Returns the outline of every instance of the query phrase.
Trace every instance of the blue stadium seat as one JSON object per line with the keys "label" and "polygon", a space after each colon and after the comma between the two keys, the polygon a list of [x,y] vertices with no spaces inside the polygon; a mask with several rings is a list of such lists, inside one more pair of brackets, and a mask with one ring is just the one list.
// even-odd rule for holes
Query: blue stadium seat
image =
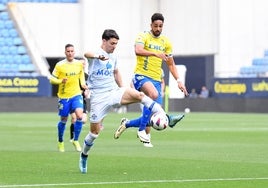
{"label": "blue stadium seat", "polygon": [[4,64],[5,62],[5,55],[0,54],[0,64]]}
{"label": "blue stadium seat", "polygon": [[7,29],[1,29],[0,32],[0,36],[5,37],[9,37],[10,35],[9,34],[9,30]]}
{"label": "blue stadium seat", "polygon": [[29,55],[25,54],[21,56],[22,62],[24,64],[30,64],[31,62],[31,57],[30,59]]}
{"label": "blue stadium seat", "polygon": [[22,39],[19,37],[14,37],[13,40],[13,44],[17,46],[24,44],[22,43]]}
{"label": "blue stadium seat", "polygon": [[19,72],[34,72],[35,70],[35,68],[33,64],[20,64],[19,67]]}
{"label": "blue stadium seat", "polygon": [[19,64],[13,63],[11,63],[10,68],[12,69],[11,72],[19,72]]}
{"label": "blue stadium seat", "polygon": [[2,71],[5,72],[10,72],[10,68],[11,70],[10,65],[9,63],[5,63],[3,64],[2,65]]}
{"label": "blue stadium seat", "polygon": [[255,68],[254,68],[251,66],[244,66],[240,68],[240,75],[243,77],[257,77],[257,74]]}
{"label": "blue stadium seat", "polygon": [[17,54],[17,55],[14,56],[14,63],[21,64],[23,62],[22,57],[22,56]]}
{"label": "blue stadium seat", "polygon": [[78,3],[78,0],[61,0],[62,3]]}
{"label": "blue stadium seat", "polygon": [[10,46],[9,49],[9,53],[12,55],[17,55],[18,53],[18,49],[17,48],[19,47],[15,46]]}
{"label": "blue stadium seat", "polygon": [[4,24],[5,24],[5,28],[7,29],[11,29],[14,28],[14,25],[12,20],[6,20]]}
{"label": "blue stadium seat", "polygon": [[8,0],[0,0],[1,3],[5,5],[10,1]]}
{"label": "blue stadium seat", "polygon": [[5,40],[5,45],[9,46],[13,46],[13,38],[9,37],[6,37]]}
{"label": "blue stadium seat", "polygon": [[0,12],[6,11],[6,6],[4,4],[0,3]]}
{"label": "blue stadium seat", "polygon": [[8,46],[3,46],[1,47],[0,48],[0,54],[7,55],[9,54],[9,51]]}
{"label": "blue stadium seat", "polygon": [[23,46],[18,46],[18,54],[26,54],[27,52],[26,48]]}
{"label": "blue stadium seat", "polygon": [[268,49],[265,49],[264,52],[264,57],[268,57]]}
{"label": "blue stadium seat", "polygon": [[0,29],[4,29],[5,27],[5,22],[2,20],[0,20]]}
{"label": "blue stadium seat", "polygon": [[7,60],[5,62],[9,64],[13,64],[14,62],[13,55],[8,54],[8,55],[5,56],[5,60]]}
{"label": "blue stadium seat", "polygon": [[0,47],[5,45],[5,38],[4,37],[0,37]]}
{"label": "blue stadium seat", "polygon": [[9,20],[10,19],[8,13],[9,12],[3,11],[5,12],[0,12],[0,19],[3,20]]}
{"label": "blue stadium seat", "polygon": [[9,29],[9,33],[11,37],[18,37],[19,36],[17,30],[13,28],[11,29]]}

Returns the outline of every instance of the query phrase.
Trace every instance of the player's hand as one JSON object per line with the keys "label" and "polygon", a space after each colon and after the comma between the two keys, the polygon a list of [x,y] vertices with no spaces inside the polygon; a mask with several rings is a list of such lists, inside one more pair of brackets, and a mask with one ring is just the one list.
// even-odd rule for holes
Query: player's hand
{"label": "player's hand", "polygon": [[89,98],[90,94],[90,90],[89,89],[85,89],[87,90],[84,90],[84,96],[87,98]]}
{"label": "player's hand", "polygon": [[163,61],[167,61],[169,57],[167,57],[169,56],[164,53],[159,53],[155,55],[157,56],[155,57],[157,57],[163,60]]}
{"label": "player's hand", "polygon": [[103,61],[108,60],[110,58],[103,56],[105,55],[99,55],[98,59],[99,59]]}
{"label": "player's hand", "polygon": [[63,78],[62,81],[63,85],[64,84],[67,82],[68,78]]}
{"label": "player's hand", "polygon": [[81,86],[84,90],[88,90],[88,86],[87,85],[83,85]]}
{"label": "player's hand", "polygon": [[188,96],[189,94],[186,88],[182,82],[178,82],[178,88],[183,92],[185,96]]}

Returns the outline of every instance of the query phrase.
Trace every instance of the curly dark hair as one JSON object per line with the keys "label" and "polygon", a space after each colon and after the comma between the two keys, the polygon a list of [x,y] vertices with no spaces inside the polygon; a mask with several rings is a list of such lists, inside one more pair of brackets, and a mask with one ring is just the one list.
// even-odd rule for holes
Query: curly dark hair
{"label": "curly dark hair", "polygon": [[164,18],[162,14],[160,13],[154,13],[151,18],[151,21],[152,23],[157,20],[160,20],[164,22]]}

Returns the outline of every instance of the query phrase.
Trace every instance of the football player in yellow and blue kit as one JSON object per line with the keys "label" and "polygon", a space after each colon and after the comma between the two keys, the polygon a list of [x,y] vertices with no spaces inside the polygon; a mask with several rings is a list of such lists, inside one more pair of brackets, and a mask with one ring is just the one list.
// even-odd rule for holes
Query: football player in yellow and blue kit
{"label": "football player in yellow and blue kit", "polygon": [[[162,104],[161,89],[161,77],[162,73],[161,69],[162,65],[162,61],[166,63],[170,72],[177,81],[179,90],[180,89],[187,97],[188,95],[187,89],[181,81],[172,55],[172,46],[170,40],[165,36],[161,34],[163,29],[164,19],[163,15],[160,13],[154,13],[151,18],[151,30],[139,34],[135,41],[136,65],[134,73],[133,82],[134,87],[138,90],[143,92],[151,98],[160,104]],[[138,135],[147,135],[144,140],[148,141],[146,146],[151,147],[149,129],[145,132],[146,125],[148,125],[149,120],[151,113],[145,106],[143,109],[143,115],[139,118],[132,120],[128,120],[125,118],[122,119],[119,127],[115,133],[114,138],[117,139],[126,128],[131,127],[135,127],[139,126]],[[174,127],[178,121],[180,121],[184,117],[184,113],[176,116],[168,115],[169,121],[169,126]]]}
{"label": "football player in yellow and blue kit", "polygon": [[82,128],[83,108],[83,99],[81,93],[81,87],[84,89],[88,89],[88,88],[85,82],[84,71],[82,62],[78,60],[74,59],[74,46],[71,44],[67,44],[65,47],[65,52],[66,58],[63,60],[58,62],[55,67],[50,78],[50,82],[53,84],[58,84],[58,92],[57,94],[59,99],[58,103],[58,107],[60,119],[57,126],[58,130],[58,148],[60,152],[64,152],[64,144],[63,139],[65,128],[66,123],[69,115],[72,110],[74,110],[76,115],[77,119],[74,125],[74,137],[73,144],[77,151],[81,151],[81,147],[78,141],[79,136]]}

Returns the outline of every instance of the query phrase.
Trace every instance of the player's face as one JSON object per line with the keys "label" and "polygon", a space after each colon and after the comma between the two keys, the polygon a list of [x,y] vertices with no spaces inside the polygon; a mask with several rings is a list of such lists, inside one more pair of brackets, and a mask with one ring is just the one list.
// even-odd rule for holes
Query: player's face
{"label": "player's face", "polygon": [[157,37],[161,34],[163,27],[163,21],[159,20],[157,20],[151,23],[151,31],[153,35]]}
{"label": "player's face", "polygon": [[114,38],[110,38],[112,39],[106,40],[104,38],[103,42],[103,46],[104,50],[108,53],[113,53],[118,43],[118,39]]}
{"label": "player's face", "polygon": [[65,50],[65,54],[68,61],[71,62],[74,58],[74,53],[75,55],[74,48],[75,47],[67,47]]}

